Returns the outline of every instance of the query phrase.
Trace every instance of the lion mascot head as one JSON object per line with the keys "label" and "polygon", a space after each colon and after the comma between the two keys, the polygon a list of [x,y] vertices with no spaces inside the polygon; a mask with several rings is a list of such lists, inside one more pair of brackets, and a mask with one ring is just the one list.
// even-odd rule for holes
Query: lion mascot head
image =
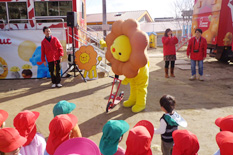
{"label": "lion mascot head", "polygon": [[125,21],[119,20],[113,23],[111,33],[107,35],[106,39],[107,47],[106,58],[112,65],[112,69],[115,74],[119,75],[123,75],[128,78],[133,78],[137,75],[140,68],[146,65],[148,61],[147,54],[147,48],[149,41],[147,34],[143,32],[139,29],[139,25],[138,22],[132,19],[129,19]]}

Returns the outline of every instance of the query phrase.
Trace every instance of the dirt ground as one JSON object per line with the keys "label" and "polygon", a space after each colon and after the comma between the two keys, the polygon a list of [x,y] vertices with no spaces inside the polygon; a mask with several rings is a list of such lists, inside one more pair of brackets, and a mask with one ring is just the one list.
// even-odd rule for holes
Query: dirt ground
{"label": "dirt ground", "polygon": [[[106,76],[97,80],[89,81],[86,84],[80,77],[80,75],[76,77],[64,78],[62,80],[63,87],[54,89],[50,88],[50,79],[9,80],[0,80],[0,109],[8,110],[9,116],[6,122],[6,126],[13,127],[13,119],[21,110],[31,110],[41,112],[37,122],[37,129],[47,138],[49,134],[48,126],[53,117],[52,110],[54,105],[61,100],[67,100],[77,105],[77,107],[73,112],[78,118],[80,128],[84,137],[90,138],[98,144],[102,135],[102,130],[103,126],[108,120],[113,119],[124,120],[129,123],[131,129],[138,121],[145,119],[151,121],[155,127],[159,127],[159,120],[163,113],[160,109],[159,100],[162,95],[167,94],[175,96],[177,103],[176,111],[182,115],[188,123],[187,129],[196,134],[199,140],[200,146],[199,155],[212,155],[218,148],[215,139],[216,134],[219,132],[219,128],[214,123],[216,118],[232,114],[233,108],[233,64],[221,64],[213,58],[208,57],[204,63],[204,75],[205,81],[189,81],[190,73],[190,69],[175,69],[176,78],[164,78],[164,65],[162,53],[162,48],[155,50],[149,50],[150,68],[150,74],[146,109],[142,112],[135,114],[131,112],[131,109],[122,107],[122,103],[116,106],[108,115],[105,111],[112,84],[111,83],[113,79]],[[151,146],[154,154],[160,155],[160,135],[155,135]],[[125,86],[121,85],[120,89],[125,91],[124,101],[129,97],[129,85]],[[187,60],[185,52],[177,52],[177,60]],[[128,131],[124,136],[123,140],[119,145],[126,149],[125,141],[128,135]],[[120,76],[121,80],[125,77]],[[179,129],[185,129],[180,126]],[[112,72],[110,75],[114,75]]]}

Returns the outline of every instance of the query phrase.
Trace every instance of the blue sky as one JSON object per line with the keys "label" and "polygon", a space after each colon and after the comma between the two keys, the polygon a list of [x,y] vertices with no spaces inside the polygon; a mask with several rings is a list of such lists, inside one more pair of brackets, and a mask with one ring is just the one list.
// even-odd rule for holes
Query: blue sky
{"label": "blue sky", "polygon": [[[143,10],[147,10],[151,16],[152,18],[163,17],[169,17],[174,16],[175,12],[173,6],[173,1],[175,0],[106,0],[107,8],[107,12],[115,12],[126,11]],[[102,0],[86,0],[86,6],[87,4],[86,10],[87,8],[87,14],[98,13],[102,13]]]}

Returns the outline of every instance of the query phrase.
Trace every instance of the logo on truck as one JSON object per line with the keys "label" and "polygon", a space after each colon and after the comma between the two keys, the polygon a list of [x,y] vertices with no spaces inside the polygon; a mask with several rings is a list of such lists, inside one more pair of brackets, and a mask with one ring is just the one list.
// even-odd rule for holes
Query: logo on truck
{"label": "logo on truck", "polygon": [[209,23],[208,21],[204,21],[204,18],[202,16],[200,19],[199,27],[208,27]]}

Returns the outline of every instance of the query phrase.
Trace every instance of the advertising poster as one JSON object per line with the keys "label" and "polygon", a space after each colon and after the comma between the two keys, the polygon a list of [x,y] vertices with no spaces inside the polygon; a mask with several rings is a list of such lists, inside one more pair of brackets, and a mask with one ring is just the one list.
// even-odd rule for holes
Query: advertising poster
{"label": "advertising poster", "polygon": [[[50,77],[48,69],[48,64],[46,67],[44,64],[38,65],[37,62],[41,62],[41,42],[45,37],[42,30],[12,30],[10,31],[0,31],[0,79],[7,79],[30,78],[39,78]],[[66,50],[65,29],[51,29],[53,36],[57,37],[60,41],[63,47],[64,51],[64,57],[66,57]],[[62,66],[62,70],[67,70],[67,58],[65,58],[61,64]]]}

